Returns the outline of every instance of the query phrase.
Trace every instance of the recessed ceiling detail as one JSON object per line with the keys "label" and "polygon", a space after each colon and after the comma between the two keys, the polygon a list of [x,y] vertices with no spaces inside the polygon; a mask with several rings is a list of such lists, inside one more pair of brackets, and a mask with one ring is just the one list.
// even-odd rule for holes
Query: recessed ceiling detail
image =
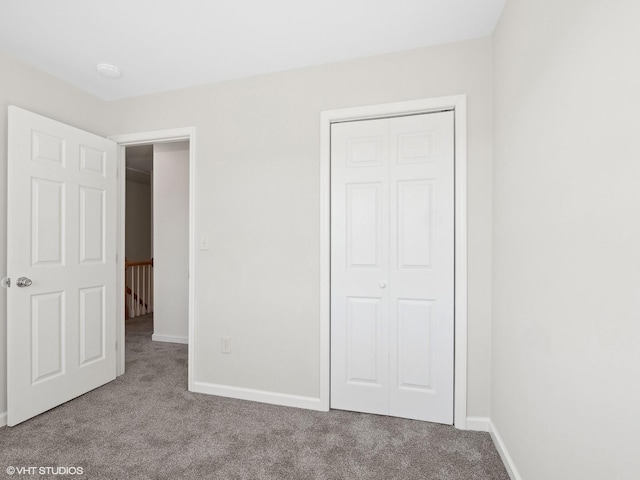
{"label": "recessed ceiling detail", "polygon": [[[326,0],[311,2],[295,0],[221,0],[213,2],[209,0],[112,0],[108,2],[88,2],[84,0],[32,0],[28,1],[0,0],[0,50],[31,64],[106,100],[130,97],[285,70],[334,62],[487,36],[492,33],[506,0]],[[102,59],[108,59],[127,73],[117,82],[107,81],[96,74],[95,64]]]}

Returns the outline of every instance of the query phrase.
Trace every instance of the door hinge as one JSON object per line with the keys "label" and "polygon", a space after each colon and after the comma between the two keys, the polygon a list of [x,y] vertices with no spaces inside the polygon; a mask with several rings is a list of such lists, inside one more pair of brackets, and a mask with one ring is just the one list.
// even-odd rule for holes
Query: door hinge
{"label": "door hinge", "polygon": [[4,277],[0,282],[0,286],[2,286],[4,288],[10,288],[11,286],[11,278],[9,277]]}

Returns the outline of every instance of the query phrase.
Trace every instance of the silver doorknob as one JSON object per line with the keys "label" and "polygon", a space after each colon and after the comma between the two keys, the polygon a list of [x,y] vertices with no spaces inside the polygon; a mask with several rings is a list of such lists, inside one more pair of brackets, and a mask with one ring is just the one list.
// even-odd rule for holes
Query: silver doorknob
{"label": "silver doorknob", "polygon": [[19,287],[28,287],[32,285],[32,280],[26,277],[19,277],[16,282],[16,285]]}
{"label": "silver doorknob", "polygon": [[386,283],[382,281],[379,282],[379,287],[382,289],[386,288]]}

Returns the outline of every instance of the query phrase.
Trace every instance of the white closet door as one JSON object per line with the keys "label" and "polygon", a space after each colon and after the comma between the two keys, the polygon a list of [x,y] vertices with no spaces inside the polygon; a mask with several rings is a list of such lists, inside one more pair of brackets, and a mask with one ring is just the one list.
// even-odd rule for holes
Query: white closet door
{"label": "white closet door", "polygon": [[388,193],[389,147],[388,120],[363,121],[332,125],[332,192],[331,196],[332,212],[331,234],[332,238],[331,355],[332,359],[331,392],[331,407],[371,413],[385,413],[388,408],[389,375],[388,314],[389,305],[385,287],[389,274],[389,214]]}
{"label": "white closet door", "polygon": [[453,424],[454,292],[454,188],[453,112],[403,117],[390,120],[390,233],[389,322],[390,368],[389,415],[449,424]]}
{"label": "white closet door", "polygon": [[442,112],[386,119],[340,123],[332,126],[332,167],[331,360],[331,407],[335,408],[390,415],[453,424],[453,405],[454,203],[453,112]]}

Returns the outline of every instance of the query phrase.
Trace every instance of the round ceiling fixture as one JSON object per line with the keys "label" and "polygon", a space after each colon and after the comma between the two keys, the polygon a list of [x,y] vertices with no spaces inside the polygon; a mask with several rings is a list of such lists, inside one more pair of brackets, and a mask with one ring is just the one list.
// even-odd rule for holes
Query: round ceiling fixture
{"label": "round ceiling fixture", "polygon": [[122,76],[121,72],[119,68],[113,65],[105,63],[101,63],[96,66],[96,70],[103,76],[107,78],[113,79],[117,79]]}

